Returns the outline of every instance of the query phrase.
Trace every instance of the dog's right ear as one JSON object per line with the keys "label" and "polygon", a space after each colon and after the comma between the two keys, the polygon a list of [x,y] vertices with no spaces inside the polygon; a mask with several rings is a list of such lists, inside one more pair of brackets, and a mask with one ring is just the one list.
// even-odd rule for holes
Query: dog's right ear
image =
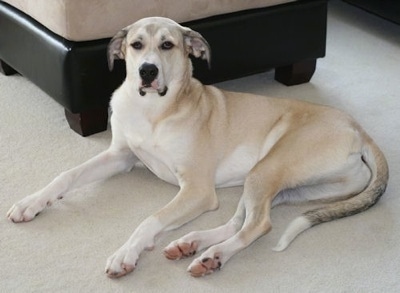
{"label": "dog's right ear", "polygon": [[108,60],[108,66],[110,71],[112,71],[114,66],[114,60],[117,59],[124,59],[125,57],[125,42],[128,31],[127,29],[123,29],[117,33],[111,40],[108,46],[107,52]]}

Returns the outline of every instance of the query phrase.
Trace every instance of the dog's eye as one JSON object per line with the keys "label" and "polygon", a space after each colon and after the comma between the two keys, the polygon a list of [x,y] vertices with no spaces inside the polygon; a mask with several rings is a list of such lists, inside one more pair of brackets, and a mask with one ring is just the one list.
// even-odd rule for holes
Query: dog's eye
{"label": "dog's eye", "polygon": [[161,49],[165,50],[169,50],[174,47],[174,44],[173,43],[169,41],[166,41],[161,44]]}
{"label": "dog's eye", "polygon": [[131,44],[131,45],[134,49],[138,50],[142,49],[143,45],[141,42],[137,41]]}

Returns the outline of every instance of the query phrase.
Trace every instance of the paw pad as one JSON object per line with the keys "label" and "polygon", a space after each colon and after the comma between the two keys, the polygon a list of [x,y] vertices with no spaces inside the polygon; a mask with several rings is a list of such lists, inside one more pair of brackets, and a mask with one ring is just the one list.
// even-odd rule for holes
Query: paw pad
{"label": "paw pad", "polygon": [[189,270],[190,274],[194,277],[201,277],[212,273],[216,271],[216,270],[220,270],[222,266],[222,263],[221,258],[219,254],[215,254],[213,258],[209,257],[206,257],[200,260],[201,261],[197,260],[195,264],[190,266]]}

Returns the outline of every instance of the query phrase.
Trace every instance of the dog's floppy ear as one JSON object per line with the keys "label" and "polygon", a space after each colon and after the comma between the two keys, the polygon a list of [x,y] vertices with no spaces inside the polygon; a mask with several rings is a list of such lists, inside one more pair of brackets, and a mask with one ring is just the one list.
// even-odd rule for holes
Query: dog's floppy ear
{"label": "dog's floppy ear", "polygon": [[124,45],[126,36],[128,32],[128,30],[127,29],[123,29],[117,33],[111,40],[108,46],[107,52],[108,60],[108,66],[110,71],[112,71],[114,66],[114,60],[117,59],[124,59],[125,57],[125,47]]}
{"label": "dog's floppy ear", "polygon": [[211,66],[211,50],[209,44],[201,34],[186,27],[183,34],[184,38],[184,44],[186,49],[188,53],[196,57],[196,58],[200,58],[207,61],[209,69]]}

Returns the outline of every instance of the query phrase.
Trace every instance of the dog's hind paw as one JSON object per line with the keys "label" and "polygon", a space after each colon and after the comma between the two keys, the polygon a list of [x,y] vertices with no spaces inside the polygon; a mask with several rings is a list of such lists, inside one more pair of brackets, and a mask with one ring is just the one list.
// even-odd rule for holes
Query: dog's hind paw
{"label": "dog's hind paw", "polygon": [[217,270],[221,269],[222,265],[222,258],[220,253],[216,253],[213,257],[205,257],[197,259],[189,266],[188,271],[193,277],[200,277],[211,274]]}
{"label": "dog's hind paw", "polygon": [[164,253],[165,257],[171,260],[178,260],[182,258],[193,256],[197,251],[198,246],[197,242],[187,243],[183,243],[173,242],[167,246],[164,250]]}

